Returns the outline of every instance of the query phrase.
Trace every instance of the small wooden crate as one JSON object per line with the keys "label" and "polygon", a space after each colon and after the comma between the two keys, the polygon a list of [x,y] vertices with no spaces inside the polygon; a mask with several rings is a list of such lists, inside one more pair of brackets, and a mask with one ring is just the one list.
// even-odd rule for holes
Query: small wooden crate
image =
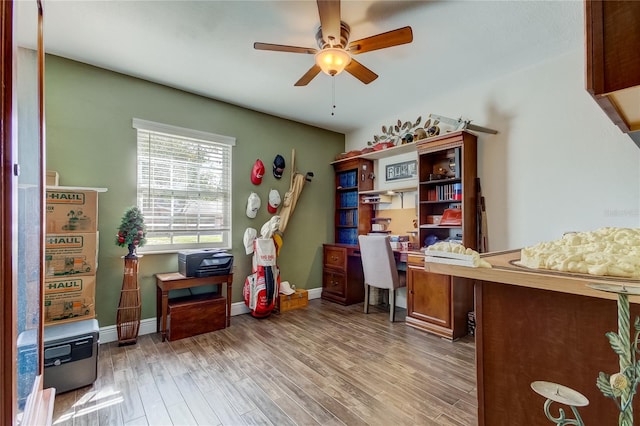
{"label": "small wooden crate", "polygon": [[190,296],[174,299],[170,299],[168,310],[169,323],[168,328],[168,340],[172,341],[225,328],[226,326],[226,299],[222,296],[215,296],[211,294],[203,294],[196,296]]}
{"label": "small wooden crate", "polygon": [[279,295],[279,308],[280,312],[284,312],[295,309],[303,308],[308,305],[308,294],[307,290],[301,289],[296,289],[294,293],[290,295],[286,295],[282,294]]}

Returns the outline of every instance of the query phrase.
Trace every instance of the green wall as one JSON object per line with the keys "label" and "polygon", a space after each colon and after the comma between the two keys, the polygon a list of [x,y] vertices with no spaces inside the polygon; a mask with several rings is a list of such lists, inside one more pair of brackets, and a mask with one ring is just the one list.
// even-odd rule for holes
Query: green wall
{"label": "green wall", "polygon": [[[123,276],[123,256],[127,250],[116,245],[114,238],[126,207],[136,204],[136,131],[132,127],[132,117],[235,137],[236,145],[233,150],[233,220],[232,238],[235,269],[232,302],[242,301],[242,285],[251,268],[251,258],[245,254],[242,238],[246,227],[260,228],[271,217],[266,210],[269,188],[279,189],[282,197],[288,188],[291,168],[291,150],[296,149],[296,169],[302,172],[312,171],[315,175],[312,182],[306,184],[285,233],[284,244],[278,259],[282,278],[301,288],[321,287],[322,276],[322,243],[333,240],[333,171],[330,163],[337,154],[344,151],[344,135],[297,123],[84,64],[49,55],[46,59],[46,100],[47,169],[59,171],[60,185],[109,188],[107,192],[99,195],[98,227],[100,234],[96,297],[96,311],[101,327],[114,324]],[[140,261],[139,279],[142,295],[142,319],[155,317],[155,274],[178,270],[177,254],[169,254],[145,255]],[[252,190],[260,194],[262,206],[257,217],[251,220],[245,215],[247,197]],[[250,168],[258,157],[265,163],[267,173],[261,185],[255,186],[250,183]],[[282,179],[276,180],[270,171],[275,154],[283,154],[288,164]]]}

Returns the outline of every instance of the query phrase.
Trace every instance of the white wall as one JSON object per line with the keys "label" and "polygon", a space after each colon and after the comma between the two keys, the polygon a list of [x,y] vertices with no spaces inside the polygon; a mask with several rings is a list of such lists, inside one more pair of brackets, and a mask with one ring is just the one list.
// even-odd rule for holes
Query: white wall
{"label": "white wall", "polygon": [[[497,135],[479,133],[478,170],[487,205],[490,251],[513,249],[560,237],[564,231],[587,231],[603,226],[640,227],[640,149],[614,125],[584,89],[584,53],[582,49],[549,60],[536,66],[476,86],[452,88],[448,95],[426,101],[421,111],[399,109],[385,121],[414,120],[421,115],[424,123],[429,113],[455,118],[471,119],[476,124],[499,130]],[[359,130],[346,135],[346,150],[362,149],[374,134],[379,134],[382,123],[371,123]],[[429,91],[426,84],[421,90]]]}

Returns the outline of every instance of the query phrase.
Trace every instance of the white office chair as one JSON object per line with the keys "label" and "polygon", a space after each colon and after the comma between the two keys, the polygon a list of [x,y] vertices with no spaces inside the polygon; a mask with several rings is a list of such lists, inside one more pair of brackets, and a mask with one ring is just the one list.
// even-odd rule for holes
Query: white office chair
{"label": "white office chair", "polygon": [[396,289],[405,285],[405,280],[400,280],[398,273],[393,251],[390,244],[390,236],[366,235],[361,235],[358,237],[364,276],[365,295],[364,308],[364,313],[368,313],[369,305],[369,289],[371,286],[389,290],[390,320],[393,323],[395,316],[395,301]]}

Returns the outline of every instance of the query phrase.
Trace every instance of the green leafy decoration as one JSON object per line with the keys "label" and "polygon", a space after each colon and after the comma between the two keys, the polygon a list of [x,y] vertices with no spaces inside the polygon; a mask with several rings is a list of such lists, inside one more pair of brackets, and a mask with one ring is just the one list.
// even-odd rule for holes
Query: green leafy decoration
{"label": "green leafy decoration", "polygon": [[601,392],[602,392],[604,396],[614,399],[617,397],[613,394],[613,390],[610,384],[610,375],[600,372],[596,382],[596,385]]}
{"label": "green leafy decoration", "polygon": [[391,142],[396,143],[404,139],[409,134],[413,135],[413,130],[419,126],[421,122],[421,116],[419,116],[415,122],[408,121],[402,122],[399,118],[396,123],[388,126],[384,125],[381,126],[381,135],[373,135],[373,141],[368,141],[367,144],[372,145],[384,142]]}
{"label": "green leafy decoration", "polygon": [[[619,357],[622,371],[610,375],[600,372],[596,384],[604,396],[612,399],[620,412],[618,422],[619,426],[633,426],[633,414],[632,405],[633,399],[637,392],[637,386],[640,380],[640,363],[635,359],[638,352],[638,339],[640,335],[640,319],[636,318],[634,324],[635,330],[633,340],[629,345],[628,327],[624,324],[619,324],[619,333],[609,332],[605,334],[613,350]],[[628,320],[629,305],[628,298],[619,296],[618,301],[618,321]],[[624,331],[624,335],[620,335],[621,329]]]}
{"label": "green leafy decoration", "polygon": [[622,340],[618,334],[613,332],[607,332],[606,335],[608,338],[611,346],[613,350],[616,354],[624,356],[625,355],[625,351],[624,344]]}

